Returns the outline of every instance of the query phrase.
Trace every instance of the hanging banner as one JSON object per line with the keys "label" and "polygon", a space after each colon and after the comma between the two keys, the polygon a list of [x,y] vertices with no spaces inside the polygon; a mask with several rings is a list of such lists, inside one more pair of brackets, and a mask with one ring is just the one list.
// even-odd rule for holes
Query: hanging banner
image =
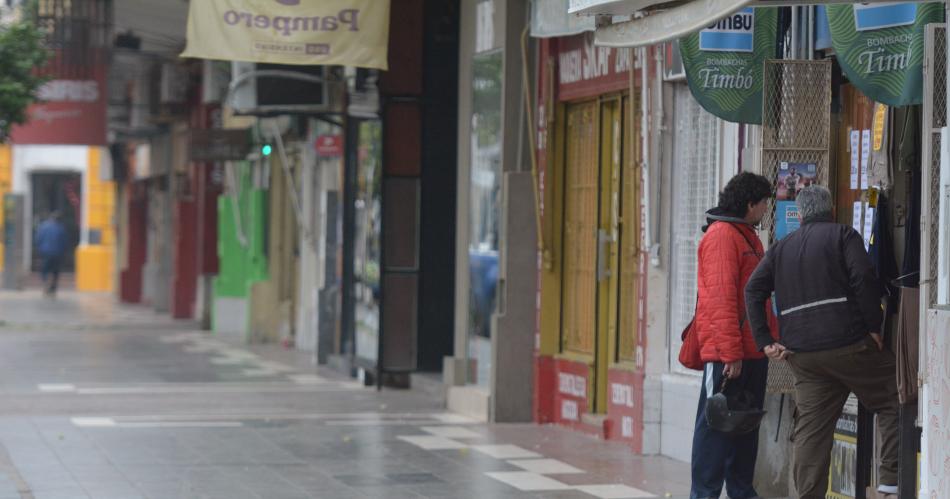
{"label": "hanging banner", "polygon": [[680,39],[680,48],[690,90],[702,107],[715,116],[731,122],[761,124],[763,64],[766,59],[774,58],[777,35],[777,7],[755,8],[749,7],[722,19],[702,30]]}
{"label": "hanging banner", "polygon": [[828,5],[827,9],[833,47],[837,55],[838,61],[848,79],[871,100],[893,106],[915,105],[922,103],[922,74],[924,35],[925,24],[943,22],[943,3],[887,3],[881,4]]}
{"label": "hanging banner", "polygon": [[390,4],[389,0],[322,0],[318,1],[287,0],[203,0],[191,2],[187,29],[187,47],[181,57],[298,65],[340,65],[381,69],[387,69],[387,56]]}

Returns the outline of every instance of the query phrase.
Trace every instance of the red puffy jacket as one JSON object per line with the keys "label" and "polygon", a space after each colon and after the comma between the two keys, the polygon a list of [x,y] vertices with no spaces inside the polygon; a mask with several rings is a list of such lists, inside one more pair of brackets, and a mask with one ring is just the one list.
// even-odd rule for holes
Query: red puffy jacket
{"label": "red puffy jacket", "polygon": [[[744,291],[747,282],[764,254],[763,246],[753,228],[740,219],[710,214],[710,225],[701,241],[698,252],[698,301],[696,311],[695,324],[703,361],[727,363],[742,360],[763,358],[764,354],[757,349],[746,315]],[[770,302],[766,304],[769,324],[773,338],[777,339],[777,324]]]}

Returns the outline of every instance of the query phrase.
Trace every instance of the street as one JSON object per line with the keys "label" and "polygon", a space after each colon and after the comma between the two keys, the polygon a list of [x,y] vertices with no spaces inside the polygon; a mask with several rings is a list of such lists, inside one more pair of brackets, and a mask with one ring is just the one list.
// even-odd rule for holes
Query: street
{"label": "street", "polygon": [[246,346],[225,342],[187,322],[176,322],[141,306],[119,306],[111,294],[62,292],[57,299],[46,299],[36,290],[0,295],[0,499],[265,498],[606,498],[687,497],[688,465],[667,458],[636,456],[629,448],[558,427],[533,425],[485,425],[445,411],[442,400],[421,390],[372,390],[334,372],[312,367],[307,354],[274,346]]}

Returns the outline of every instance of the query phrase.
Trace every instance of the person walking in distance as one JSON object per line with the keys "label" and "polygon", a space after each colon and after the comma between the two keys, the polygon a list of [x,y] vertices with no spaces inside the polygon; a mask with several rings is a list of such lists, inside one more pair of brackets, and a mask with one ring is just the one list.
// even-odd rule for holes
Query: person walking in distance
{"label": "person walking in distance", "polygon": [[[876,413],[882,441],[878,491],[888,497],[897,497],[898,469],[898,401],[895,355],[884,348],[880,333],[883,317],[881,302],[883,290],[864,245],[862,236],[851,227],[833,222],[832,195],[826,187],[813,185],[799,191],[796,201],[802,226],[770,248],[746,285],[746,304],[757,347],[772,359],[788,361],[795,380],[797,415],[794,428],[793,477],[799,498],[824,499],[827,490],[834,429],[849,395],[852,391],[865,407]],[[778,342],[771,336],[766,317],[761,308],[774,291],[781,334]]]}
{"label": "person walking in distance", "polygon": [[[707,399],[715,395],[725,378],[730,379],[724,392],[727,396],[744,392],[751,395],[753,407],[761,410],[764,403],[769,360],[756,348],[745,315],[744,286],[765,252],[754,228],[764,217],[773,188],[765,177],[745,172],[731,179],[719,196],[718,206],[707,212],[707,222],[698,251],[698,285],[697,304],[694,326],[705,368],[694,430],[691,467],[691,499],[719,498],[724,484],[729,497],[733,499],[758,498],[753,482],[758,446],[758,430],[739,435],[728,434],[710,427],[707,417]],[[762,314],[768,314],[765,304],[760,304]]]}
{"label": "person walking in distance", "polygon": [[67,236],[65,228],[59,219],[61,214],[54,210],[39,227],[36,233],[35,242],[38,252],[42,259],[42,267],[41,274],[46,294],[52,297],[56,293],[62,260],[67,248]]}

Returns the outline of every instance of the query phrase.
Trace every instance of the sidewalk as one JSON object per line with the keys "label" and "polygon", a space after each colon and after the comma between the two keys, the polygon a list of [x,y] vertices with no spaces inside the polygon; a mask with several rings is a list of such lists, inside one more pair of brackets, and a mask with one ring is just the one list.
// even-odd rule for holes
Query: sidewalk
{"label": "sidewalk", "polygon": [[163,498],[599,498],[687,497],[688,465],[664,458],[635,456],[625,447],[554,427],[531,425],[484,425],[445,411],[440,401],[418,390],[376,390],[310,365],[308,355],[274,346],[249,347],[225,342],[187,322],[173,321],[141,307],[115,305],[111,295],[64,293],[54,301],[32,291],[0,295],[0,498],[74,499]]}

